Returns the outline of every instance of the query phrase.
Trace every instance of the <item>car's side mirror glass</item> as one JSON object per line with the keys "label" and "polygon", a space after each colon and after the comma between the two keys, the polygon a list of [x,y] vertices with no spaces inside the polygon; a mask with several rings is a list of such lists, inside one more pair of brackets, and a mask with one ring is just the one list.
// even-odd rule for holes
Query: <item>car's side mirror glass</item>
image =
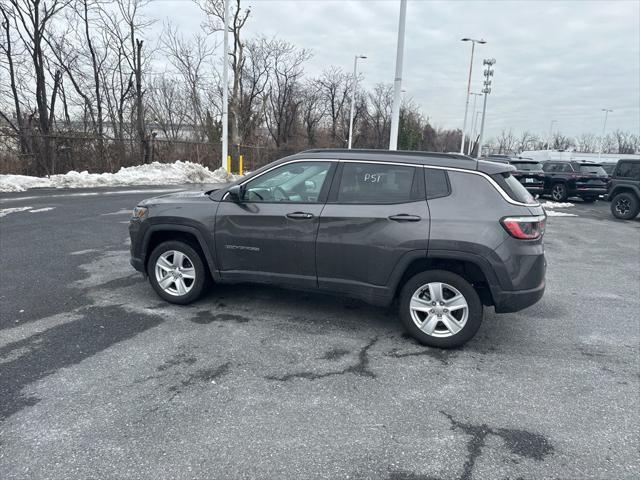
{"label": "car's side mirror glass", "polygon": [[234,202],[238,203],[242,202],[244,194],[244,191],[242,186],[238,185],[234,185],[229,188],[227,192],[229,195],[230,199]]}

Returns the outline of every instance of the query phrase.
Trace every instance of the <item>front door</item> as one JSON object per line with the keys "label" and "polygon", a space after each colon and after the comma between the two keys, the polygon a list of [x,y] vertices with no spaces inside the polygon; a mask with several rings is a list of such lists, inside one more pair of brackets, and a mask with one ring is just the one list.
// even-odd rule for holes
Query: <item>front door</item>
{"label": "front door", "polygon": [[315,243],[320,217],[335,164],[327,161],[299,161],[277,167],[247,182],[243,187],[243,198],[237,203],[228,198],[221,202],[216,216],[215,235],[217,260],[222,278],[231,281],[253,281],[294,286],[317,287],[315,251]]}
{"label": "front door", "polygon": [[318,281],[321,288],[336,291],[348,291],[360,296],[384,294],[394,268],[408,252],[422,252],[426,255],[429,234],[430,218],[425,192],[424,177],[422,167],[379,163],[343,162],[339,168],[327,203],[321,215],[316,251],[318,270]]}

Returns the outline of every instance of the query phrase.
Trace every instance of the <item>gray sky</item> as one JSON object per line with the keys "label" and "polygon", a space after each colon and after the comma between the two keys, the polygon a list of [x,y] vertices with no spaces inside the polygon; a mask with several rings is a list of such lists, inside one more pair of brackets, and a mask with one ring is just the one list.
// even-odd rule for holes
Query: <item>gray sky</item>
{"label": "gray sky", "polygon": [[[488,98],[487,132],[489,136],[496,135],[502,128],[511,127],[517,132],[527,129],[539,133],[548,133],[551,120],[557,120],[554,129],[570,135],[588,132],[600,134],[603,122],[602,108],[612,108],[606,131],[621,129],[640,133],[640,0],[582,1],[446,1],[408,0],[403,87],[434,125],[461,129],[471,44],[459,41],[462,37],[484,38],[489,42],[476,48],[471,91],[480,91],[482,80],[482,59],[493,57],[497,60],[492,94]],[[312,51],[314,55],[305,68],[308,75],[315,75],[328,65],[338,65],[351,72],[355,53],[369,56],[359,65],[367,88],[379,82],[393,83],[399,9],[399,0],[253,0],[242,2],[252,10],[245,36],[261,35],[278,37]],[[187,34],[200,28],[204,14],[189,0],[163,0],[150,4],[146,13],[160,24],[168,18]]]}

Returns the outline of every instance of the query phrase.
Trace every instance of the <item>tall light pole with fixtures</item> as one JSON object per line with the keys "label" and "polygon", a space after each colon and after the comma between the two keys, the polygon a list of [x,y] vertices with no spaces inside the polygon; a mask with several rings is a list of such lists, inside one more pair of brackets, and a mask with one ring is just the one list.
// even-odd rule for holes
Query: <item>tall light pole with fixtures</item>
{"label": "tall light pole with fixtures", "polygon": [[547,146],[547,150],[550,150],[551,148],[551,144],[550,144],[553,133],[553,127],[556,122],[557,124],[557,120],[553,120],[550,122],[549,135],[548,133]]}
{"label": "tall light pole with fixtures", "polygon": [[484,73],[484,87],[482,91],[484,95],[484,100],[480,132],[478,144],[478,149],[477,153],[476,158],[480,158],[481,155],[485,121],[486,113],[487,97],[491,92],[491,85],[492,83],[491,78],[494,74],[493,66],[496,62],[496,60],[492,58],[493,59],[484,59],[482,64],[486,66]]}
{"label": "tall light pole with fixtures", "polygon": [[227,170],[228,142],[228,116],[229,110],[228,103],[228,95],[229,43],[228,37],[229,23],[229,6],[230,0],[224,0],[224,11],[223,62],[223,80],[222,91],[223,95],[222,108],[222,146],[221,151],[222,157],[221,161],[223,169]]}
{"label": "tall light pole with fixtures", "polygon": [[[469,138],[467,144],[467,155],[470,155],[471,153],[472,138],[473,138],[475,130],[475,123],[477,119],[477,115],[475,115],[475,118],[473,118],[471,125],[470,133]],[[473,107],[472,112],[476,112],[476,108],[477,98],[478,96],[482,96],[482,93],[478,93],[470,92],[470,95],[473,95],[474,97]]]}
{"label": "tall light pole with fixtures", "polygon": [[601,138],[599,151],[598,158],[600,160],[603,149],[603,147],[605,136],[606,125],[607,121],[608,113],[613,112],[613,110],[611,109],[605,109],[607,108],[601,110],[605,113],[604,120]]}
{"label": "tall light pole with fixtures", "polygon": [[403,58],[406,16],[407,0],[400,0],[400,9],[397,48],[394,83],[394,91],[391,122],[390,135],[389,150],[397,150],[400,107],[402,84]]}
{"label": "tall light pole with fixtures", "polygon": [[349,128],[348,149],[351,149],[352,145],[353,130],[353,126],[355,103],[356,94],[357,86],[357,63],[358,59],[366,59],[367,57],[363,55],[356,55],[354,58],[354,62],[353,81],[351,101],[350,117]]}
{"label": "tall light pole with fixtures", "polygon": [[470,88],[473,65],[474,52],[476,43],[481,44],[488,43],[483,39],[462,38],[462,42],[472,42],[471,56],[467,89],[467,90],[464,119],[463,124],[461,144],[460,149],[460,153],[463,154],[464,152],[465,138],[467,122],[468,114],[468,110],[470,95]]}

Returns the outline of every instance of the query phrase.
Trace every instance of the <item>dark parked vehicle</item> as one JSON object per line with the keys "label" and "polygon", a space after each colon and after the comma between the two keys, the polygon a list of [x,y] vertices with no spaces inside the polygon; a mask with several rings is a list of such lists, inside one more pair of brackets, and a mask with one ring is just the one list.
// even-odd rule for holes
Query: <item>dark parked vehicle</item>
{"label": "dark parked vehicle", "polygon": [[607,174],[610,179],[612,175],[615,168],[617,164],[615,163],[602,163],[601,165]]}
{"label": "dark parked vehicle", "polygon": [[535,195],[541,195],[544,190],[544,182],[545,174],[542,168],[542,163],[529,159],[513,159],[509,162],[517,169],[513,174],[513,176],[518,179],[529,192]]}
{"label": "dark parked vehicle", "polygon": [[374,150],[310,150],[276,161],[231,184],[205,192],[181,192],[149,199],[136,206],[130,224],[132,266],[146,274],[158,295],[171,303],[186,304],[195,301],[211,283],[255,282],[355,297],[383,307],[398,301],[400,318],[407,331],[423,344],[447,348],[461,345],[474,336],[482,321],[483,305],[492,305],[498,313],[518,311],[538,301],[544,293],[546,268],[543,241],[546,216],[543,209],[512,175],[512,166],[470,159],[466,156],[416,152],[393,152]]}
{"label": "dark parked vehicle", "polygon": [[640,160],[627,159],[623,159],[618,161],[611,180],[608,197],[611,201],[611,212],[617,218],[628,220],[636,217],[640,211]]}
{"label": "dark parked vehicle", "polygon": [[545,172],[544,185],[544,194],[550,195],[554,201],[561,202],[565,201],[568,197],[580,197],[586,202],[591,202],[596,201],[599,195],[603,195],[607,192],[608,182],[608,176],[600,164],[590,162],[568,161],[547,161],[543,163],[543,171]]}

